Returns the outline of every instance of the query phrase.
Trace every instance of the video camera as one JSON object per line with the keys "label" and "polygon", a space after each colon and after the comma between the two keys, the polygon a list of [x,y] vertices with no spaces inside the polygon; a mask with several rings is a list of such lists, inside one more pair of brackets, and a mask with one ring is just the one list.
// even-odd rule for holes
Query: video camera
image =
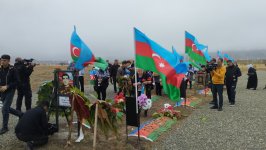
{"label": "video camera", "polygon": [[35,60],[32,58],[30,59],[24,59],[22,60],[24,65],[27,67],[35,67],[37,64],[33,62]]}
{"label": "video camera", "polygon": [[210,72],[216,69],[218,65],[216,64],[218,63],[214,63],[212,64],[208,64],[207,67],[207,72]]}

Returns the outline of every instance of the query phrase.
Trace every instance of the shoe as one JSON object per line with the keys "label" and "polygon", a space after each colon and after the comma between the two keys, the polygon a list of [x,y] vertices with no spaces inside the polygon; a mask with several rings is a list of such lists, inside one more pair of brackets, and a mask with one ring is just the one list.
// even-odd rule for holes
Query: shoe
{"label": "shoe", "polygon": [[9,131],[8,128],[2,128],[0,131],[0,135],[2,135]]}
{"label": "shoe", "polygon": [[222,111],[223,110],[221,106],[220,108],[219,106],[218,111]]}
{"label": "shoe", "polygon": [[26,149],[29,150],[33,150],[33,143],[31,142],[27,142]]}
{"label": "shoe", "polygon": [[214,106],[210,107],[210,109],[218,109],[218,107],[217,106]]}
{"label": "shoe", "polygon": [[231,104],[228,106],[232,107],[236,105],[234,103],[229,103]]}

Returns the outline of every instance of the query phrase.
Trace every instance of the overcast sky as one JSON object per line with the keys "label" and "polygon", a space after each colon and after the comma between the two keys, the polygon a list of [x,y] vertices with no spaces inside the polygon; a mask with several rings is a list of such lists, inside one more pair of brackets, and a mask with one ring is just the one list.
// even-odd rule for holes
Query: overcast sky
{"label": "overcast sky", "polygon": [[186,30],[193,34],[197,37],[199,42],[209,46],[209,51],[247,50],[258,49],[266,49],[266,0],[102,0],[0,0],[0,54],[6,53],[10,54],[13,58],[19,56],[26,58],[35,58],[39,60],[70,60],[70,37],[73,30],[73,25],[76,25],[78,34],[91,49],[96,56],[100,56],[107,59],[120,58],[129,58],[134,56],[134,42],[133,27],[136,27],[152,39],[164,47],[170,50],[172,45],[176,48],[178,52],[184,53],[184,31]]}

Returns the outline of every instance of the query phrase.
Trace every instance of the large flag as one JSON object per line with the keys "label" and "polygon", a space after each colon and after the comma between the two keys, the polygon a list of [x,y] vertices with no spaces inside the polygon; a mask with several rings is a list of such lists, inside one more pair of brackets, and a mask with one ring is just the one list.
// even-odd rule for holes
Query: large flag
{"label": "large flag", "polygon": [[175,57],[176,57],[177,63],[178,65],[178,63],[182,63],[184,61],[184,57],[177,53],[177,52],[173,46],[172,47],[172,52]]}
{"label": "large flag", "polygon": [[180,86],[183,79],[187,70],[186,64],[182,63],[177,64],[177,60],[176,55],[165,49],[150,39],[144,34],[140,31],[138,29],[134,28],[135,35],[136,55],[136,67],[141,68],[145,70],[149,70],[160,74],[161,77],[164,90],[170,99],[174,101],[179,101],[180,99]]}
{"label": "large flag", "polygon": [[186,31],[185,32],[185,53],[187,53],[189,57],[197,63],[205,65],[206,64],[206,60],[204,54],[197,46],[199,46],[200,43],[197,40],[193,35]]}
{"label": "large flag", "polygon": [[218,50],[217,52],[217,56],[218,58],[222,58],[223,60],[224,57],[221,52],[221,51]]}
{"label": "large flag", "polygon": [[208,52],[208,46],[201,44],[197,43],[199,44],[196,44],[197,48],[202,52],[206,60],[209,62],[211,61],[211,57]]}
{"label": "large flag", "polygon": [[70,48],[71,56],[73,60],[75,63],[75,69],[80,70],[82,69],[89,64],[93,64],[98,67],[102,69],[104,69],[108,66],[107,62],[102,59],[103,58],[98,57],[96,58],[93,54],[89,47],[83,42],[76,32],[76,28],[74,26],[74,30],[72,34],[70,44]]}
{"label": "large flag", "polygon": [[234,59],[230,56],[228,54],[224,54],[224,59],[225,61],[232,60],[230,61],[234,62]]}

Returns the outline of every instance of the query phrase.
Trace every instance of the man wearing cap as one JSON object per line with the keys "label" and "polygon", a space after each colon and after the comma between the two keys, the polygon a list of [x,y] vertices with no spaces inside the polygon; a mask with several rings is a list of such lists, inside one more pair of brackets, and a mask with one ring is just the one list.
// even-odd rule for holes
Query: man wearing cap
{"label": "man wearing cap", "polygon": [[241,73],[239,69],[233,64],[232,60],[228,60],[227,63],[228,65],[226,69],[225,80],[227,82],[225,82],[227,90],[228,99],[229,99],[230,106],[234,106],[235,104],[235,97],[236,93],[235,88],[236,90],[237,80],[240,75],[241,77]]}
{"label": "man wearing cap", "polygon": [[2,127],[0,131],[0,135],[1,135],[7,132],[8,130],[9,112],[10,113],[17,116],[21,116],[22,113],[17,111],[14,109],[9,106],[11,106],[15,91],[17,83],[16,79],[16,75],[14,69],[14,67],[9,64],[10,62],[10,56],[8,55],[2,55],[1,58],[0,77],[0,85],[1,99],[3,103],[2,112],[3,118]]}

